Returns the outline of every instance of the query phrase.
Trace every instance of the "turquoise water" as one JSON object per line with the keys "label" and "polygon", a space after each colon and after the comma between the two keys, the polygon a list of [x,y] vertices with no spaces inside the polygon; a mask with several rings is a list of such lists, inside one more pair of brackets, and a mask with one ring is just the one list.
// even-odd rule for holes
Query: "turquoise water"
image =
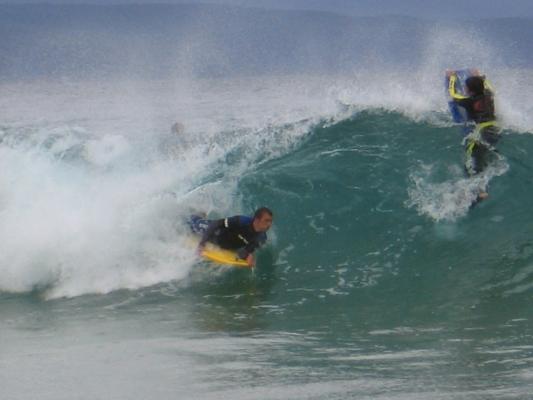
{"label": "turquoise water", "polygon": [[[531,70],[477,60],[496,86],[498,116],[503,128],[499,160],[475,180],[463,177],[460,129],[448,117],[441,76],[449,60],[434,55],[445,50],[449,32],[440,32],[426,50],[426,61],[416,66],[374,64],[342,74],[279,74],[238,77],[188,77],[92,79],[77,77],[1,81],[0,156],[0,382],[5,399],[425,399],[529,399],[533,390],[533,253],[531,201],[532,187],[533,120],[529,90],[533,85]],[[275,221],[267,246],[258,253],[258,266],[253,272],[213,266],[196,258],[182,220],[193,210],[204,210],[214,217],[251,212],[261,204],[273,208]],[[471,208],[478,187],[488,187],[490,198]],[[178,136],[169,129],[178,120],[185,128]],[[415,75],[419,85],[402,77]]]}

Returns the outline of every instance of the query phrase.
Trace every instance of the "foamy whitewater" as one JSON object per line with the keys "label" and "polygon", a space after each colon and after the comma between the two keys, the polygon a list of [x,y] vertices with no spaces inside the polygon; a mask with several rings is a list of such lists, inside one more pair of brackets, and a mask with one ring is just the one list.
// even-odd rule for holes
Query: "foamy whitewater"
{"label": "foamy whitewater", "polygon": [[[533,142],[533,72],[522,52],[512,59],[495,30],[502,21],[465,27],[398,18],[342,19],[331,14],[279,12],[210,7],[175,6],[87,7],[1,6],[5,39],[0,86],[0,384],[5,399],[220,399],[528,399],[533,389],[532,335],[533,219],[530,209]],[[461,131],[448,114],[443,84],[443,70],[475,66],[487,74],[496,90],[496,109],[503,131],[498,160],[479,176],[467,180],[462,169]],[[205,211],[212,217],[251,213],[262,204],[273,208],[275,221],[254,272],[214,266],[198,259],[183,220],[192,212]],[[489,190],[489,199],[471,207],[480,187]],[[531,46],[510,37],[516,49]],[[116,21],[111,30],[105,18]],[[322,26],[329,34],[315,33]]]}

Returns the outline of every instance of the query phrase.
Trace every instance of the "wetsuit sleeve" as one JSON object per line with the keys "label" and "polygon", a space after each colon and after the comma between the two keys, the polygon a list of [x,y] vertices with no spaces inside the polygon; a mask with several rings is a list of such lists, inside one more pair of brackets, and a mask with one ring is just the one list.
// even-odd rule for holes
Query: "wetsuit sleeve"
{"label": "wetsuit sleeve", "polygon": [[225,219],[219,219],[221,220],[216,220],[210,221],[208,227],[204,233],[203,233],[199,246],[203,246],[211,239],[212,239],[216,230],[224,226],[224,223]]}
{"label": "wetsuit sleeve", "polygon": [[467,102],[469,98],[466,96],[462,95],[456,91],[456,86],[457,76],[455,73],[451,75],[449,79],[448,90],[450,97],[456,102],[460,104],[465,102],[465,99]]}
{"label": "wetsuit sleeve", "polygon": [[494,90],[491,83],[487,80],[489,79],[484,78],[484,87],[485,91],[488,91],[490,95],[494,96]]}
{"label": "wetsuit sleeve", "polygon": [[473,98],[465,96],[461,94],[456,91],[456,85],[457,75],[453,73],[450,77],[448,89],[450,96],[454,102],[458,105],[462,107],[466,110],[468,116],[468,120],[474,120],[473,114],[474,116],[473,105]]}
{"label": "wetsuit sleeve", "polygon": [[[227,218],[223,220],[223,223],[226,228],[240,228],[243,226],[243,222],[241,217],[239,216],[232,216],[234,217]],[[246,257],[252,252],[246,249],[250,246],[250,244],[248,244],[248,245],[244,247],[237,250],[237,254],[239,258],[244,259],[248,258]]]}
{"label": "wetsuit sleeve", "polygon": [[237,253],[240,258],[242,259],[246,259],[248,255],[253,253],[254,251],[260,247],[266,242],[267,238],[266,234],[263,233],[255,240],[251,242],[243,248],[239,249]]}

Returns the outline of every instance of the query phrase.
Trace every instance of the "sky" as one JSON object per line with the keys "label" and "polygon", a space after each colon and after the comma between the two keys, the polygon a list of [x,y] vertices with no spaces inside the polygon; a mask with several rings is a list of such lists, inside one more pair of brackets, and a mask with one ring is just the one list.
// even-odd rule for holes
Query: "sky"
{"label": "sky", "polygon": [[171,4],[190,3],[206,3],[278,9],[299,9],[328,11],[346,15],[366,16],[383,15],[400,15],[427,18],[465,19],[473,19],[503,17],[533,17],[533,0],[397,0],[0,0],[0,4],[13,4],[36,3],[59,4],[140,4],[166,3]]}

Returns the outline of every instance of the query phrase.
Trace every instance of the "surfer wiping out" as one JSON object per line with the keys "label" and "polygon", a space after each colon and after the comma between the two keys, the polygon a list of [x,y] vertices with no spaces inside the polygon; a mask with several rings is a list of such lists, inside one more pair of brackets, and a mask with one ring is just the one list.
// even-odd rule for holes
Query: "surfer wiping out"
{"label": "surfer wiping out", "polygon": [[207,242],[213,243],[224,249],[232,250],[236,250],[239,257],[247,262],[249,266],[253,266],[255,262],[253,255],[254,251],[266,242],[267,238],[266,233],[272,225],[273,219],[273,213],[268,207],[262,207],[256,210],[253,217],[239,215],[222,219],[214,220],[207,220],[204,216],[196,215],[192,215],[188,222],[193,232],[202,235],[199,245],[199,253],[201,253]]}
{"label": "surfer wiping out", "polygon": [[[500,130],[496,122],[493,94],[493,90],[488,81],[484,76],[480,76],[476,71],[465,80],[465,95],[458,92],[456,88],[458,77],[456,71],[447,71],[447,75],[449,79],[448,89],[450,97],[455,104],[463,108],[466,112],[466,119],[470,124],[468,128],[463,142],[465,146],[465,170],[469,177],[481,172],[487,167],[491,159],[496,153],[494,146],[500,138]],[[488,193],[483,190],[478,194],[478,199],[482,200],[488,197]]]}

